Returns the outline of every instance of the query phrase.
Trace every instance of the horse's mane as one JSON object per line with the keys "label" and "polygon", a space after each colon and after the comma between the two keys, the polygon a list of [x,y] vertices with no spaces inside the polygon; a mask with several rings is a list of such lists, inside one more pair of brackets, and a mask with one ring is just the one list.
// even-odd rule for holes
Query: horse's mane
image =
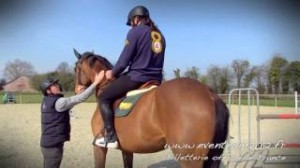
{"label": "horse's mane", "polygon": [[107,69],[112,69],[113,67],[113,66],[105,57],[95,54],[92,52],[86,52],[82,54],[82,58],[81,58],[82,60],[86,59],[88,63],[91,68],[94,66],[97,61],[101,61],[99,62]]}

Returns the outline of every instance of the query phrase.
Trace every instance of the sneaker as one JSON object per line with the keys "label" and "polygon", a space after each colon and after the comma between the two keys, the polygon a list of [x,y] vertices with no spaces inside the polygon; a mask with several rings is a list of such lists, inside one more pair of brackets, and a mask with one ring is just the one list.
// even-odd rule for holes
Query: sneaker
{"label": "sneaker", "polygon": [[118,147],[118,141],[107,142],[104,137],[99,137],[101,138],[95,138],[93,142],[93,145],[100,147],[108,148],[112,148],[117,149]]}

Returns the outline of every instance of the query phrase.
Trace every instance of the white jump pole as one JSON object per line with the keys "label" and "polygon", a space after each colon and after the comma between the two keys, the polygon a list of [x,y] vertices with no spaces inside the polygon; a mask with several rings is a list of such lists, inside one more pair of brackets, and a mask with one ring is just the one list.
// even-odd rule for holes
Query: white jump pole
{"label": "white jump pole", "polygon": [[[300,119],[300,114],[258,114],[257,117],[257,121],[259,124],[260,120],[271,119],[275,120],[280,119],[286,120],[287,119]],[[285,148],[300,148],[300,143],[284,143],[282,147]],[[260,134],[257,135],[259,135],[258,138],[259,143],[260,141]],[[258,126],[257,131],[260,132],[260,127],[259,128]]]}
{"label": "white jump pole", "polygon": [[[257,124],[258,142],[262,141],[261,140],[260,133],[260,122],[261,120],[270,119],[276,120],[281,119],[300,119],[300,114],[298,114],[298,95],[296,90],[295,95],[295,114],[263,114],[257,113]],[[285,143],[283,147],[288,148],[300,148],[300,143]]]}

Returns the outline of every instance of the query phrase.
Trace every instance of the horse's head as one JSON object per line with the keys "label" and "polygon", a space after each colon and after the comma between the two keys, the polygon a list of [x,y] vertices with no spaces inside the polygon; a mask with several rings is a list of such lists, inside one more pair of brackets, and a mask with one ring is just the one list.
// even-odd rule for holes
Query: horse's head
{"label": "horse's head", "polygon": [[[82,54],[81,54],[76,50],[74,48],[74,51],[75,55],[78,59],[75,65],[75,93],[78,94],[81,90],[86,88],[91,85],[94,80],[95,76],[95,74],[101,71],[102,70],[106,71],[112,69],[112,64],[105,58],[99,55],[97,55],[92,52],[86,52]],[[102,85],[107,83],[109,81],[105,80],[101,82],[100,87],[100,89]]]}

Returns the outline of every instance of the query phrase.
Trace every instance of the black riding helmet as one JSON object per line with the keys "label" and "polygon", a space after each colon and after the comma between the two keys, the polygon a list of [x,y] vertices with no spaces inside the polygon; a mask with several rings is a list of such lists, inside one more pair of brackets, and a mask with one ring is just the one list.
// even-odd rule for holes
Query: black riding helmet
{"label": "black riding helmet", "polygon": [[131,25],[131,19],[136,16],[141,16],[148,17],[150,16],[149,12],[147,8],[143,6],[137,6],[135,7],[130,11],[128,15],[127,22],[126,24],[129,26]]}
{"label": "black riding helmet", "polygon": [[45,96],[47,96],[47,92],[46,91],[52,84],[57,83],[60,81],[57,79],[52,78],[48,78],[44,80],[43,80],[40,85],[40,88],[42,92],[44,95]]}

